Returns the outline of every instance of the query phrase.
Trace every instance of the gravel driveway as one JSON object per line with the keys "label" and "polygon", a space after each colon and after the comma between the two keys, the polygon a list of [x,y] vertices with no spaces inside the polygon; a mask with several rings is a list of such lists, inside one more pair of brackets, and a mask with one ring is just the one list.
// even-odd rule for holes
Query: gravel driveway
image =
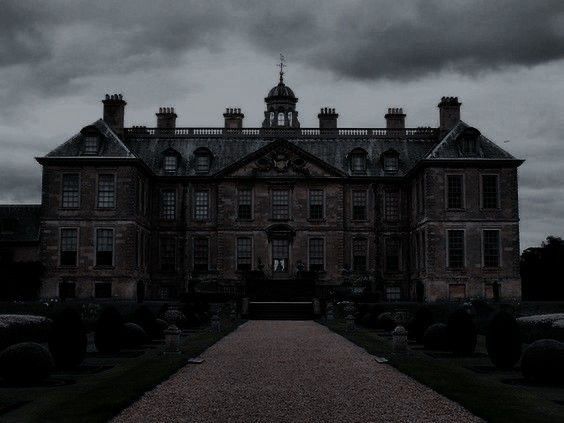
{"label": "gravel driveway", "polygon": [[114,422],[372,422],[381,421],[422,422],[475,422],[480,420],[462,407],[387,365],[378,363],[364,350],[313,321],[249,321],[202,354],[206,361],[200,365],[188,365],[117,416]]}

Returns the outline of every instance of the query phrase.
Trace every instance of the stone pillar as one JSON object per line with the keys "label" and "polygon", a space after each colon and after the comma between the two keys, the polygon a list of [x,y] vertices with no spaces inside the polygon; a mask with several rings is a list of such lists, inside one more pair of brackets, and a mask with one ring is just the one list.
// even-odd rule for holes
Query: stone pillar
{"label": "stone pillar", "polygon": [[349,332],[353,332],[355,329],[355,318],[352,314],[348,314],[345,319],[346,321],[346,331]]}
{"label": "stone pillar", "polygon": [[221,331],[221,327],[220,318],[218,314],[214,314],[211,319],[211,328],[212,332],[214,332],[218,333]]}
{"label": "stone pillar", "polygon": [[181,332],[179,328],[175,325],[171,325],[164,331],[165,341],[165,354],[180,354],[180,348],[179,350],[180,342],[180,336]]}
{"label": "stone pillar", "polygon": [[407,349],[407,333],[406,329],[402,326],[398,326],[392,331],[392,336],[393,352],[405,352]]}

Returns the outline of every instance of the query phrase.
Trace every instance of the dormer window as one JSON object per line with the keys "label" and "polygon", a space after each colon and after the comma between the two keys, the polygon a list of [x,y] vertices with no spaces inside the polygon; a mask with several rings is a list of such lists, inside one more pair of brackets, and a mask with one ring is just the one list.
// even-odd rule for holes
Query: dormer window
{"label": "dormer window", "polygon": [[397,155],[396,155],[389,154],[385,155],[383,159],[383,163],[384,171],[387,172],[397,172],[399,164],[398,158]]}
{"label": "dormer window", "polygon": [[97,136],[86,136],[84,142],[84,151],[83,151],[85,155],[97,155],[99,150],[99,140]]}
{"label": "dormer window", "polygon": [[177,172],[178,164],[178,158],[174,155],[166,155],[164,159],[164,169],[165,173],[171,174]]}
{"label": "dormer window", "polygon": [[460,147],[461,151],[464,156],[477,156],[479,153],[479,141],[481,133],[477,129],[473,128],[465,128],[461,135],[459,139]]}
{"label": "dormer window", "polygon": [[284,126],[285,121],[284,118],[285,118],[284,113],[280,112],[279,114],[278,112],[278,126]]}
{"label": "dormer window", "polygon": [[367,165],[366,160],[366,153],[363,150],[351,152],[350,161],[351,170],[353,174],[365,174]]}
{"label": "dormer window", "polygon": [[209,173],[211,167],[212,155],[210,151],[206,148],[203,147],[196,150],[194,154],[195,154],[195,172],[200,174]]}

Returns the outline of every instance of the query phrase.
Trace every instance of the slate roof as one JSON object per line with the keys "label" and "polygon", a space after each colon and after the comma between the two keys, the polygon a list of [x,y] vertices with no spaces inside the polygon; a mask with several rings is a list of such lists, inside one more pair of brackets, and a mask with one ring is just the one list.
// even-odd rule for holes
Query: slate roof
{"label": "slate roof", "polygon": [[39,230],[41,205],[0,205],[0,242],[37,242],[39,239]]}

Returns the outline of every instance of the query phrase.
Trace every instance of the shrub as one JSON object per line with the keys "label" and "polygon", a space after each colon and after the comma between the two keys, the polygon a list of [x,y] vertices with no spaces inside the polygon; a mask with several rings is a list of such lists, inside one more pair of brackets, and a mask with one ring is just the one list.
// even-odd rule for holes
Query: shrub
{"label": "shrub", "polygon": [[171,325],[175,325],[179,327],[185,327],[187,322],[185,315],[182,312],[178,310],[173,309],[169,309],[164,313],[163,318],[167,323]]}
{"label": "shrub", "polygon": [[122,346],[129,348],[134,348],[144,344],[149,340],[148,336],[145,330],[139,325],[135,323],[127,322],[122,327]]}
{"label": "shrub", "polygon": [[519,361],[521,354],[521,340],[519,327],[514,317],[510,314],[501,310],[493,316],[489,323],[486,334],[486,346],[490,360],[496,367],[504,369],[510,369]]}
{"label": "shrub", "polygon": [[377,327],[381,329],[383,329],[387,331],[391,331],[397,326],[394,318],[391,312],[385,312],[378,315],[377,322]]}
{"label": "shrub", "polygon": [[564,320],[564,313],[554,313],[552,314],[535,315],[518,318],[517,321],[521,330],[523,342],[527,343],[531,343],[537,340],[544,339],[555,339],[560,341],[564,341],[564,332],[559,321]]}
{"label": "shrub", "polygon": [[477,331],[473,320],[467,309],[461,308],[452,313],[448,318],[447,329],[447,335],[449,348],[454,354],[461,355],[469,355],[473,353],[477,342]]}
{"label": "shrub", "polygon": [[428,327],[433,324],[433,314],[430,308],[426,306],[422,306],[416,311],[414,316],[408,325],[408,336],[413,339],[415,339],[417,343],[423,343],[424,337],[425,332]]}
{"label": "shrub", "polygon": [[158,331],[158,336],[156,336],[160,339],[164,337],[164,332],[167,328],[169,325],[165,320],[158,318],[155,321]]}
{"label": "shrub", "polygon": [[73,368],[79,366],[83,360],[86,352],[87,344],[87,337],[80,314],[73,309],[67,308],[54,316],[53,322],[49,336],[48,345],[57,367],[62,368]]}
{"label": "shrub", "polygon": [[134,311],[133,316],[133,322],[137,324],[142,327],[148,336],[152,339],[159,337],[159,329],[156,322],[156,317],[152,311],[148,307],[143,305],[139,307]]}
{"label": "shrub", "polygon": [[6,314],[0,316],[0,349],[1,349],[13,344],[25,342],[42,342],[47,340],[51,322],[51,320],[42,316],[26,315]]}
{"label": "shrub", "polygon": [[378,315],[370,311],[369,311],[363,315],[359,320],[360,325],[361,325],[367,328],[377,328],[378,326]]}
{"label": "shrub", "polygon": [[95,337],[95,343],[96,347],[99,352],[119,352],[121,345],[121,341],[123,321],[121,315],[115,308],[110,306],[106,308],[102,311],[96,324]]}
{"label": "shrub", "polygon": [[53,360],[48,350],[39,344],[31,342],[26,342],[13,345],[7,348],[0,353],[0,375],[11,383],[26,384],[42,381],[48,377],[53,367]]}
{"label": "shrub", "polygon": [[442,323],[436,323],[431,325],[425,330],[423,340],[424,348],[431,350],[448,350],[447,326]]}
{"label": "shrub", "polygon": [[550,383],[564,383],[564,343],[550,339],[536,341],[527,347],[524,352],[521,364],[522,373],[526,380],[531,382]]}

